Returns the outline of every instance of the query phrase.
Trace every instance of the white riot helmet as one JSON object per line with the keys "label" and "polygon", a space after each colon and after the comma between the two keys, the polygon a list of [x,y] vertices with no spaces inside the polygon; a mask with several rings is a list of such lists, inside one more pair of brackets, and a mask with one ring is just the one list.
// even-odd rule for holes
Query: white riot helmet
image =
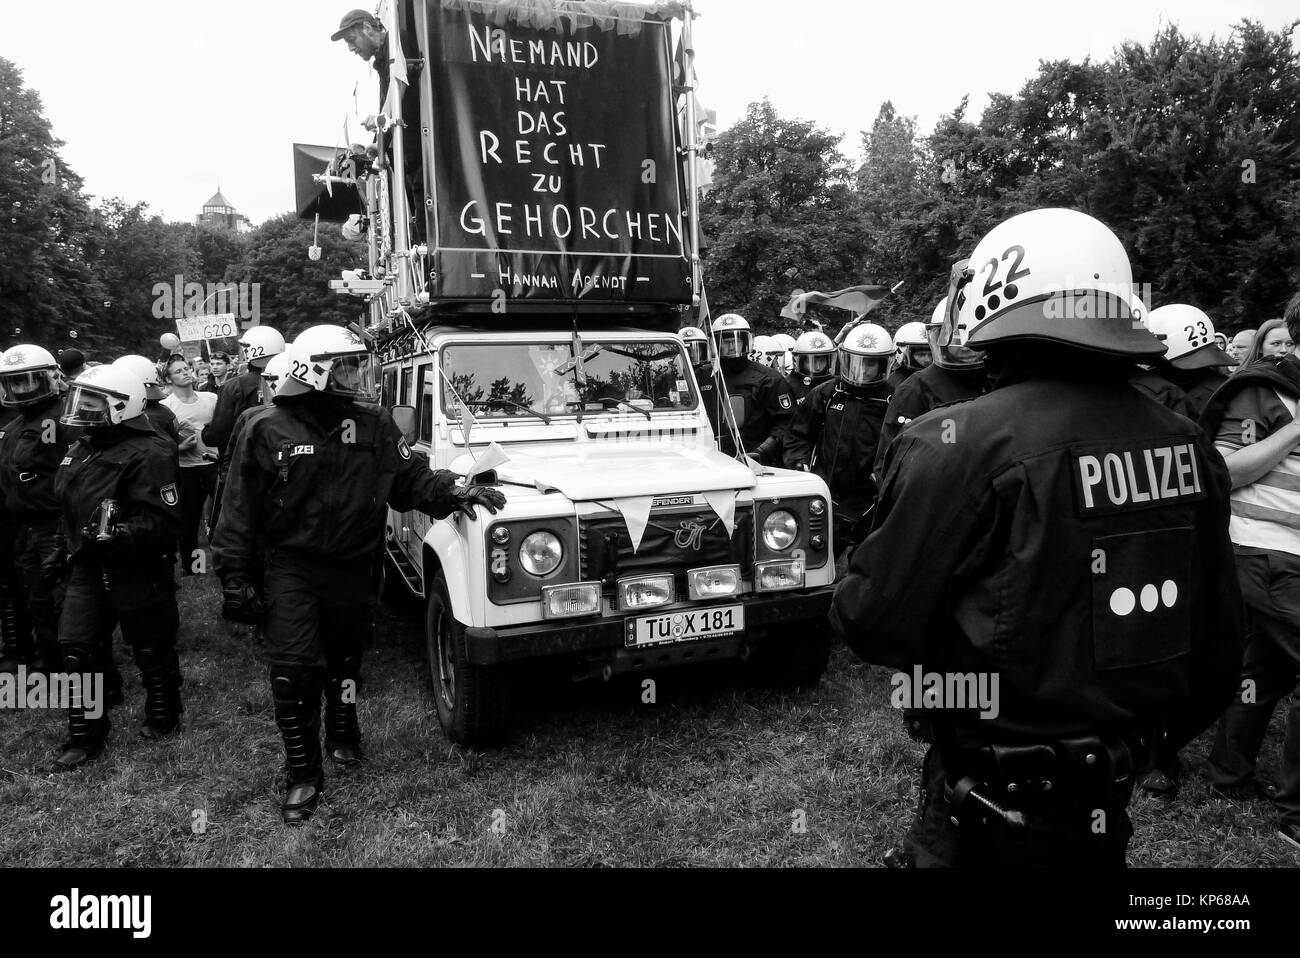
{"label": "white riot helmet", "polygon": [[904,323],[895,334],[894,339],[900,365],[907,368],[919,370],[930,364],[932,355],[925,324],[919,321]]}
{"label": "white riot helmet", "polygon": [[794,346],[794,366],[797,374],[818,381],[829,378],[833,373],[836,347],[833,341],[822,331],[809,331],[800,335]]}
{"label": "white riot helmet", "polygon": [[144,387],[146,400],[151,401],[158,401],[163,399],[165,395],[161,387],[157,365],[145,357],[137,354],[129,354],[118,358],[112,365],[126,368],[139,377]]}
{"label": "white riot helmet", "polygon": [[948,298],[946,295],[936,306],[926,327],[927,338],[930,345],[933,364],[942,368],[951,369],[978,368],[983,366],[983,356],[964,346],[945,346],[940,344],[943,327],[948,311]]}
{"label": "white riot helmet", "polygon": [[92,367],[81,374],[72,384],[61,420],[66,425],[95,428],[118,425],[140,416],[145,409],[145,388],[136,371],[124,366],[111,364]]}
{"label": "white riot helmet", "polygon": [[1159,359],[1165,349],[1132,313],[1133,284],[1129,258],[1115,234],[1097,219],[1079,211],[1051,208],[1022,213],[999,224],[976,245],[969,260],[956,264],[951,274],[947,315],[936,342],[941,348],[964,347],[981,349],[994,344],[1023,340],[1055,342],[1103,354],[1141,361]]}
{"label": "white riot helmet", "polygon": [[711,329],[719,356],[724,359],[737,359],[746,358],[750,352],[753,339],[749,323],[739,314],[727,313],[713,321]]}
{"label": "white riot helmet", "polygon": [[249,328],[238,341],[241,357],[253,369],[263,369],[271,357],[284,353],[286,346],[283,336],[272,327],[256,325]]}
{"label": "white riot helmet", "polygon": [[1178,368],[1186,370],[1233,365],[1234,361],[1216,342],[1216,331],[1212,321],[1201,309],[1185,304],[1170,304],[1151,311],[1146,322],[1148,329],[1168,348],[1164,358]]}
{"label": "white riot helmet", "polygon": [[707,361],[708,355],[708,346],[706,334],[698,327],[692,326],[682,327],[678,334],[686,348],[689,361],[693,365],[699,365]]}
{"label": "white riot helmet", "polygon": [[873,323],[862,323],[852,329],[840,345],[839,354],[839,375],[844,384],[856,386],[872,386],[884,381],[887,373],[888,360],[894,351],[894,344],[887,330]]}
{"label": "white riot helmet", "polygon": [[779,346],[771,336],[760,335],[753,338],[751,350],[748,357],[752,360],[766,366],[773,366],[775,358],[780,351]]}
{"label": "white riot helmet", "polygon": [[37,405],[58,395],[59,368],[54,357],[48,350],[36,345],[20,344],[12,347],[0,354],[0,401],[5,407],[19,408]]}
{"label": "white riot helmet", "polygon": [[777,333],[772,337],[782,350],[777,358],[777,364],[783,372],[788,373],[793,369],[793,350],[797,341],[794,337],[786,333]]}
{"label": "white riot helmet", "polygon": [[289,369],[277,392],[276,396],[291,396],[315,391],[369,403],[378,401],[373,354],[362,338],[352,331],[339,326],[326,324],[312,327],[300,334],[286,350],[289,360]]}
{"label": "white riot helmet", "polygon": [[275,396],[288,373],[290,358],[287,352],[282,352],[271,357],[262,370],[260,374],[269,394],[268,399]]}

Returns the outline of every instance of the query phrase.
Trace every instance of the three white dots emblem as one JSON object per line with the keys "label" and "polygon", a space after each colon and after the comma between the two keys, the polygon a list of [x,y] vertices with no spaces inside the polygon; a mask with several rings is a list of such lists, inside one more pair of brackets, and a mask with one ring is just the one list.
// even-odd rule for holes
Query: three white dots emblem
{"label": "three white dots emblem", "polygon": [[1152,583],[1143,586],[1139,595],[1135,595],[1134,591],[1125,587],[1117,588],[1110,597],[1109,603],[1111,611],[1121,617],[1131,614],[1139,603],[1145,612],[1153,612],[1161,602],[1167,608],[1171,608],[1176,604],[1178,597],[1178,585],[1172,580],[1167,579],[1158,587]]}

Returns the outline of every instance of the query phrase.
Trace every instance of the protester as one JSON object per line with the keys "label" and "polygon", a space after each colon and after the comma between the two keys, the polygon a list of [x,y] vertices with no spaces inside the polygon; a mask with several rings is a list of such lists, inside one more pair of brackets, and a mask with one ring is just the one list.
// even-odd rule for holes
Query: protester
{"label": "protester", "polygon": [[1288,355],[1294,346],[1283,319],[1273,319],[1262,324],[1254,335],[1251,344],[1234,374],[1238,374],[1262,362],[1269,362]]}
{"label": "protester", "polygon": [[184,577],[206,570],[206,563],[198,553],[198,535],[205,501],[215,490],[218,457],[217,451],[203,442],[202,431],[212,420],[218,398],[213,392],[196,392],[192,375],[184,360],[174,360],[168,364],[167,377],[172,387],[172,394],[161,402],[176,415],[180,432],[180,551],[181,573]]}

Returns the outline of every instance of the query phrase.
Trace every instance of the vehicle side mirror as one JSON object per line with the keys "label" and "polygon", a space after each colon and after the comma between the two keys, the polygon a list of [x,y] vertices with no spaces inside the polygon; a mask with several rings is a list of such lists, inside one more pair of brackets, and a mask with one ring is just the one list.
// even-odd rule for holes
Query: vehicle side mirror
{"label": "vehicle side mirror", "polygon": [[407,405],[394,405],[390,412],[395,423],[408,443],[415,442],[417,434],[417,413],[415,407]]}

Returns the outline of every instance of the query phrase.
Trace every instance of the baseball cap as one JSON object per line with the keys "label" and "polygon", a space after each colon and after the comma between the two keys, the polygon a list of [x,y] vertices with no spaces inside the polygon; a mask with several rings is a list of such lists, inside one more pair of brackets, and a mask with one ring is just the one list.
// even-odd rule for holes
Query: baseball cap
{"label": "baseball cap", "polygon": [[331,37],[331,41],[336,41],[342,38],[351,28],[363,24],[367,24],[378,29],[383,25],[369,12],[359,9],[354,9],[345,14],[340,23],[339,28]]}

